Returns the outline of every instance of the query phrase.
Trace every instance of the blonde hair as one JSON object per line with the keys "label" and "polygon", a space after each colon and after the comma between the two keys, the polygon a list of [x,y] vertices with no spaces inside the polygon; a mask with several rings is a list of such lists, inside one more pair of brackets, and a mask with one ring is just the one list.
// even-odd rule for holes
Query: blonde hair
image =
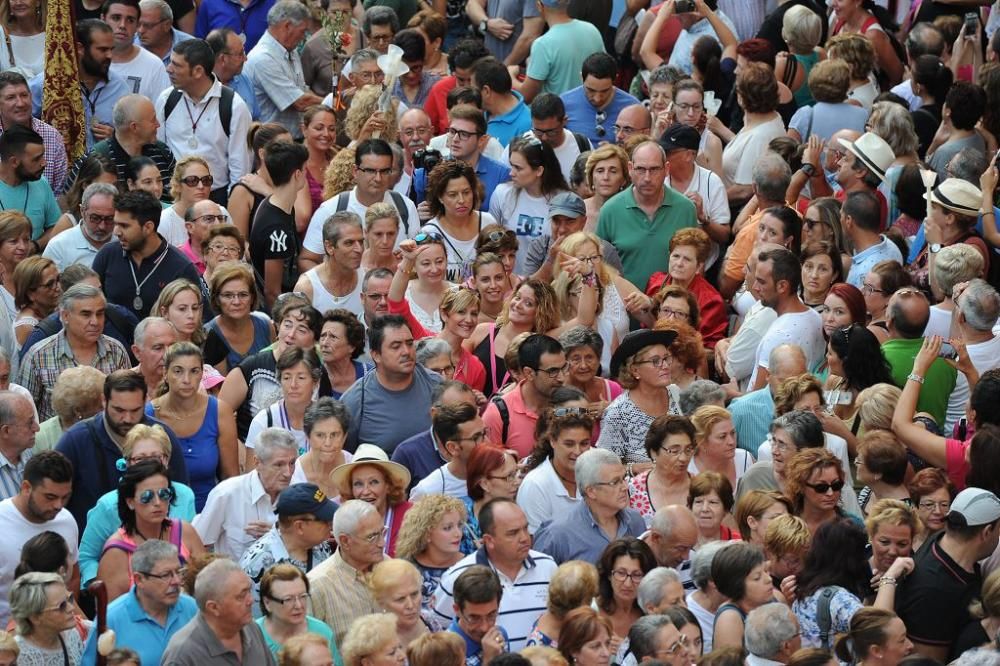
{"label": "blonde hair", "polygon": [[278,653],[277,658],[278,666],[310,666],[303,662],[303,655],[306,648],[310,646],[322,647],[329,652],[329,644],[326,638],[318,634],[306,632],[292,637],[284,643]]}
{"label": "blonde hair", "polygon": [[329,164],[324,175],[324,185],[323,198],[327,200],[343,192],[350,190],[354,185],[354,163],[356,151],[352,145],[339,150]]}
{"label": "blonde hair", "polygon": [[806,373],[801,375],[788,378],[780,383],[774,395],[775,415],[780,416],[794,409],[794,404],[810,393],[815,393],[819,395],[821,405],[824,404],[823,389],[819,381],[812,374]]}
{"label": "blonde hair", "polygon": [[29,218],[22,212],[13,210],[8,210],[0,212],[0,242],[17,239],[21,235],[26,234],[30,237],[33,232],[32,224]]}
{"label": "blonde hair", "polygon": [[20,309],[33,304],[29,294],[33,291],[42,288],[41,281],[46,270],[57,265],[50,258],[34,255],[25,258],[16,265],[12,275],[15,288],[15,306]]}
{"label": "blonde hair", "polygon": [[[9,0],[0,0],[0,22],[2,22],[4,29],[9,31],[12,19]],[[39,19],[38,20],[39,24],[44,30],[46,26],[46,22],[48,14],[47,9],[47,0],[38,0],[38,5],[37,10]]]}
{"label": "blonde hair", "polygon": [[855,33],[841,33],[828,40],[827,49],[830,59],[837,59],[845,61],[850,68],[852,79],[859,80],[866,79],[870,73],[874,70],[876,62],[876,55],[874,47],[866,36]]}
{"label": "blonde hair", "polygon": [[549,646],[538,645],[536,644],[520,650],[520,654],[531,662],[533,666],[569,666],[569,663],[558,650]]}
{"label": "blonde hair", "polygon": [[801,54],[810,54],[822,39],[822,20],[812,11],[801,5],[796,5],[787,10],[783,16],[781,32],[781,37],[788,45],[791,51]]}
{"label": "blonde hair", "polygon": [[[346,135],[353,140],[359,136],[364,125],[375,112],[379,110],[379,102],[382,92],[382,86],[374,84],[362,86],[355,94],[347,111],[344,123],[344,130]],[[386,114],[389,119],[380,138],[391,144],[397,141],[398,135],[398,124],[396,120],[399,101],[396,97],[391,99],[391,108]]]}
{"label": "blonde hair", "polygon": [[787,514],[778,517],[768,523],[764,537],[764,549],[773,558],[779,558],[787,554],[802,555],[807,551],[810,545],[812,536],[808,526],[802,518],[791,514]]}
{"label": "blonde hair", "polygon": [[696,410],[690,417],[692,423],[695,427],[696,433],[696,447],[706,440],[715,426],[723,421],[732,421],[732,416],[729,411],[724,408],[713,405],[704,405]]}
{"label": "blonde hair", "polygon": [[902,392],[900,388],[894,385],[886,383],[879,383],[862,390],[857,396],[855,403],[859,405],[858,414],[863,429],[867,431],[878,430],[890,431],[893,415]]}
{"label": "blonde hair", "polygon": [[911,529],[911,541],[923,532],[923,525],[915,508],[899,500],[891,499],[881,499],[874,503],[864,524],[872,541],[880,526],[884,524],[896,526],[904,526]]}
{"label": "blonde hair", "polygon": [[193,164],[201,164],[211,175],[211,171],[207,162],[204,158],[196,155],[188,155],[178,160],[171,178],[171,191],[175,196],[179,198],[182,184],[182,180],[185,176],[185,172],[188,167]]}
{"label": "blonde hair", "polygon": [[[178,278],[167,284],[160,293],[151,310],[151,314],[169,319],[167,311],[179,294],[185,291],[190,291],[197,296],[199,304],[204,307],[202,293],[199,287],[185,278]],[[191,342],[200,346],[204,343],[206,336],[204,329],[200,325],[196,326],[191,336]]]}
{"label": "blonde hair", "polygon": [[585,168],[585,180],[588,186],[593,190],[593,173],[598,163],[605,160],[614,158],[619,161],[624,179],[623,188],[630,184],[630,178],[628,169],[629,155],[622,147],[615,144],[607,143],[592,150],[587,157]]}
{"label": "blonde hair", "polygon": [[135,446],[139,441],[150,439],[159,445],[163,454],[169,459],[172,452],[172,446],[169,436],[163,426],[159,425],[148,425],[140,423],[132,427],[125,439],[122,449],[123,457],[127,459],[130,457]]}
{"label": "blonde hair", "polygon": [[392,642],[399,640],[397,634],[397,618],[393,613],[385,614],[372,614],[361,616],[354,620],[340,646],[341,652],[345,666],[361,666],[362,660]]}
{"label": "blonde hair", "polygon": [[[525,287],[530,288],[537,302],[534,322],[532,332],[546,333],[560,325],[561,321],[556,294],[550,285],[533,278],[527,278],[516,288],[514,293]],[[509,310],[512,297],[506,300],[501,311],[496,320],[497,327],[501,327],[509,321]]]}
{"label": "blonde hair", "polygon": [[456,633],[445,631],[422,634],[407,646],[407,658],[409,666],[463,666],[465,662],[465,641]]}
{"label": "blonde hair", "polygon": [[459,310],[468,309],[474,306],[477,310],[480,306],[480,301],[479,292],[464,286],[448,290],[441,301],[439,308],[442,315],[449,314]]}
{"label": "blonde hair", "polygon": [[20,649],[13,635],[5,631],[0,630],[0,652],[12,652],[16,656],[20,654]]}
{"label": "blonde hair", "polygon": [[400,222],[399,214],[394,204],[385,202],[378,202],[367,208],[364,220],[364,231],[367,235],[375,221],[383,219],[392,219],[398,229]]}
{"label": "blonde hair", "polygon": [[432,494],[419,498],[405,514],[396,542],[396,557],[409,559],[418,556],[426,549],[429,543],[429,534],[444,518],[449,513],[456,513],[463,524],[467,519],[467,512],[463,502],[454,497],[440,494]]}
{"label": "blonde hair", "polygon": [[102,410],[103,390],[106,375],[92,366],[84,366],[70,368],[60,373],[53,388],[51,400],[53,409],[63,423],[73,423],[93,415],[80,413],[81,407],[97,407],[96,413]]}
{"label": "blonde hair", "polygon": [[971,604],[969,608],[970,614],[977,619],[984,619],[988,617],[996,618],[1000,617],[1000,570],[994,570],[982,583],[980,598]]}
{"label": "blonde hair", "polygon": [[765,512],[775,504],[783,504],[788,512],[792,513],[792,508],[787,499],[777,491],[761,490],[751,490],[740,497],[735,506],[733,514],[743,540],[749,542],[751,541],[751,534],[748,519],[752,517],[759,521]]}
{"label": "blonde hair", "polygon": [[410,561],[397,557],[382,560],[373,568],[369,583],[374,598],[378,601],[383,598],[397,586],[409,578],[419,586],[422,581],[422,577],[418,569]]}

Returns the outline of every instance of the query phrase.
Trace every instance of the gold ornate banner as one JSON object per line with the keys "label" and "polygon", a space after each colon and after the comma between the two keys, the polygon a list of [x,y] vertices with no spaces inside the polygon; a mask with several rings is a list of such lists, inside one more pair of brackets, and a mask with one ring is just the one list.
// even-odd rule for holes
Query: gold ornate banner
{"label": "gold ornate banner", "polygon": [[63,135],[69,159],[73,160],[85,153],[85,117],[79,85],[79,74],[75,43],[75,23],[73,17],[72,0],[48,0],[46,25],[44,85],[42,104],[42,119],[57,128]]}

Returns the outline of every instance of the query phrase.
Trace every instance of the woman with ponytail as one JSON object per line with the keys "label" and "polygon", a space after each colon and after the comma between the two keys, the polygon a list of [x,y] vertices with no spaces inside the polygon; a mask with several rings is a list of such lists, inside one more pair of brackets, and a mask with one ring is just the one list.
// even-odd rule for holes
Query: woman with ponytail
{"label": "woman with ponytail", "polygon": [[840,662],[862,666],[895,666],[905,657],[913,651],[913,645],[907,637],[905,624],[893,611],[871,607],[859,609],[851,618],[849,630],[838,639],[835,646],[835,653]]}
{"label": "woman with ponytail", "polygon": [[917,57],[912,65],[910,83],[912,91],[921,101],[921,106],[912,115],[915,130],[919,140],[917,154],[922,161],[941,122],[943,105],[953,81],[953,74],[938,56],[926,54]]}

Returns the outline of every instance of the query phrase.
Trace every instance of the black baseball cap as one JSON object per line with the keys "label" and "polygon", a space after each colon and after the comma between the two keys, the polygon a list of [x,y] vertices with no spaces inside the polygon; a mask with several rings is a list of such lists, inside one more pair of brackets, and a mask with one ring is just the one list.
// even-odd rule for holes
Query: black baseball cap
{"label": "black baseball cap", "polygon": [[677,123],[667,128],[660,140],[661,146],[667,154],[675,150],[686,149],[697,151],[700,145],[701,138],[697,131],[693,128],[683,124]]}

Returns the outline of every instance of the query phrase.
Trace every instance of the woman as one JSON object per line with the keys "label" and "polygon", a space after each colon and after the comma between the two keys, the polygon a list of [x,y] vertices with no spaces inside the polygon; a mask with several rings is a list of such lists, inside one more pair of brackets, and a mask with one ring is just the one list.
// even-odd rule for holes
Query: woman
{"label": "woman", "polygon": [[75,603],[62,577],[56,573],[31,572],[23,575],[13,581],[9,594],[11,617],[15,624],[17,645],[19,649],[17,660],[24,664],[63,664],[67,666],[78,666],[82,663],[85,641],[76,629]]}
{"label": "woman", "polygon": [[209,493],[219,481],[239,474],[237,439],[233,413],[228,404],[199,390],[203,371],[203,358],[200,349],[190,342],[179,342],[170,346],[164,358],[164,382],[161,386],[160,395],[146,405],[145,413],[170,427],[176,435],[185,459],[191,487],[195,490],[197,511],[201,511]]}
{"label": "woman", "polygon": [[764,211],[758,224],[757,239],[757,244],[770,243],[780,244],[798,256],[801,250],[802,220],[794,209],[788,206],[775,206]]}
{"label": "woman", "polygon": [[5,41],[3,70],[16,70],[28,80],[42,72],[45,66],[45,34],[48,5],[46,0],[32,0],[22,3],[8,1],[0,5],[0,15]]}
{"label": "woman", "polygon": [[676,332],[677,336],[668,350],[672,358],[671,367],[671,376],[673,384],[681,391],[681,395],[702,377],[708,375],[707,356],[706,351],[701,334],[696,330],[678,318],[673,319],[664,319],[657,322],[653,329]]}
{"label": "woman", "polygon": [[557,193],[569,190],[554,150],[547,144],[532,136],[517,139],[511,143],[509,153],[512,180],[497,187],[491,198],[489,212],[499,224],[514,231],[520,242],[516,259],[516,266],[519,271],[524,268],[529,243],[532,238],[545,234],[551,234],[548,215],[548,202]]}
{"label": "woman", "polygon": [[[406,653],[407,661],[410,666],[434,666],[451,665],[460,666],[465,663],[466,651],[466,644],[464,638],[455,633],[443,631],[438,633],[424,635],[415,640],[407,649]],[[563,661],[562,666],[568,666],[560,655],[559,659]]]}
{"label": "woman", "polygon": [[0,294],[12,322],[17,319],[18,309],[15,298],[16,288],[14,281],[14,272],[18,264],[27,257],[31,246],[32,225],[29,219],[21,212],[14,210],[8,210],[0,213],[0,272],[3,289],[0,289]]}
{"label": "woman", "polygon": [[858,395],[857,400],[860,406],[858,411],[861,421],[861,428],[867,432],[879,430],[891,431],[893,414],[897,406],[901,391],[897,386],[890,384],[877,384],[864,390]]}
{"label": "woman", "polygon": [[407,560],[414,564],[420,573],[422,581],[422,608],[431,610],[435,592],[445,571],[464,557],[460,547],[467,518],[466,507],[460,499],[446,495],[435,494],[422,497],[414,502],[407,512],[398,534],[395,557]]}
{"label": "woman", "polygon": [[293,347],[284,350],[277,360],[276,369],[281,388],[282,398],[257,414],[251,422],[245,444],[248,450],[252,450],[261,432],[268,428],[277,427],[292,433],[298,445],[300,456],[308,450],[308,439],[305,433],[303,424],[306,409],[312,404],[323,372],[321,362],[315,350]]}
{"label": "woman", "polygon": [[[185,215],[192,205],[200,201],[209,199],[214,181],[207,163],[202,157],[191,155],[178,160],[171,181],[171,192],[174,198],[174,203],[163,211],[157,230],[160,235],[169,243],[178,248],[186,243],[189,237],[185,224]],[[221,214],[229,220],[229,214],[225,207],[220,206]]]}
{"label": "woman", "polygon": [[736,434],[731,415],[725,408],[708,405],[700,408],[692,415],[691,420],[696,430],[696,449],[687,469],[693,475],[706,471],[715,471],[726,477],[734,487],[739,479],[755,461],[751,453],[736,447]]}
{"label": "woman", "polygon": [[509,298],[514,291],[526,278],[513,273],[520,246],[517,235],[514,230],[508,229],[499,224],[492,224],[484,227],[480,232],[476,245],[477,258],[489,252],[498,255],[502,261],[506,276],[505,290],[503,295],[504,299]]}
{"label": "woman", "polygon": [[633,623],[643,615],[637,601],[637,590],[643,576],[657,566],[656,560],[650,547],[643,541],[630,537],[613,540],[603,551],[597,565],[599,579],[598,586],[598,594],[595,600],[601,616],[609,620],[612,628],[611,639],[613,650],[617,651],[619,645],[626,638]]}
{"label": "woman", "polygon": [[310,583],[305,574],[297,567],[288,563],[278,563],[265,571],[260,581],[260,609],[263,615],[255,620],[270,651],[276,656],[289,639],[309,633],[322,637],[327,645],[327,652],[337,666],[343,666],[343,662],[335,643],[333,633],[329,626],[314,617],[307,615]]}
{"label": "woman", "polygon": [[145,572],[133,572],[131,564],[132,556],[138,546],[153,538],[167,541],[177,547],[181,563],[202,554],[205,550],[198,534],[188,521],[168,517],[169,507],[175,501],[176,493],[171,483],[167,469],[159,459],[139,461],[126,469],[119,483],[118,494],[118,512],[122,527],[105,542],[96,576],[106,584],[109,601],[127,593],[133,583],[136,573],[145,575]]}
{"label": "woman", "polygon": [[801,9],[791,8],[784,12],[781,24],[781,37],[788,46],[788,52],[776,54],[775,70],[776,78],[786,84],[793,93],[796,104],[801,108],[811,106],[816,102],[809,79],[813,68],[823,59],[824,53],[820,46],[823,30],[822,19],[807,7],[801,5]]}
{"label": "woman", "polygon": [[929,536],[944,529],[946,517],[957,491],[945,472],[935,467],[928,467],[917,472],[907,484],[911,505],[916,507],[918,516],[923,529],[914,537],[912,549],[915,553]]}
{"label": "woman", "polygon": [[[848,631],[851,617],[863,608],[862,600],[869,594],[871,573],[866,555],[867,536],[861,527],[851,519],[837,518],[813,531],[813,538],[801,572],[796,576],[794,598],[791,608],[798,620],[803,647],[828,647],[832,642],[832,636]],[[901,556],[895,560],[880,581],[874,607],[889,610],[893,609],[897,580],[913,569],[913,559]],[[830,591],[829,603],[830,625],[824,642],[817,619],[819,600],[824,591]]]}
{"label": "woman", "polygon": [[[117,186],[117,168],[109,158],[99,154],[93,154],[84,158],[81,163],[72,186],[67,190],[63,197],[63,205],[65,212],[58,219],[52,233],[53,237],[58,234],[77,225],[81,221],[78,217],[84,192],[89,185],[98,182]],[[108,240],[112,233],[112,227],[105,222],[107,236],[103,238],[94,238],[99,242]],[[160,185],[160,195],[154,195],[158,200],[162,192],[162,182],[159,170],[156,169],[156,180]],[[155,165],[150,158],[142,158]],[[128,189],[138,189],[132,187]]]}
{"label": "woman", "polygon": [[568,663],[577,666],[605,666],[616,652],[619,641],[615,642],[613,626],[608,618],[589,607],[585,606],[570,611],[564,620],[560,631],[558,650]]}
{"label": "woman", "polygon": [[[897,226],[907,239],[915,235],[924,215],[924,211],[914,210],[918,206],[906,206],[906,210],[901,209],[900,203],[904,198],[901,193],[896,191],[904,171],[908,167],[919,169],[920,158],[918,154],[919,140],[909,108],[886,101],[874,103],[866,125],[867,130],[872,132],[884,139],[889,145],[895,157],[878,188],[889,204],[888,219],[891,226]],[[916,214],[910,217],[909,210]]]}
{"label": "woman", "polygon": [[792,510],[790,502],[781,494],[775,491],[753,490],[743,495],[735,505],[734,518],[738,526],[742,540],[760,546],[764,546],[764,536],[768,526],[772,520],[782,515],[790,514]]}
{"label": "woman", "polygon": [[15,290],[15,304],[20,309],[14,322],[15,354],[19,352],[21,347],[37,324],[54,311],[58,303],[61,290],[59,279],[59,269],[51,259],[33,255],[20,262],[14,270],[13,279]]}
{"label": "woman", "polygon": [[839,459],[824,448],[808,448],[797,452],[785,466],[785,494],[791,500],[796,513],[805,521],[814,535],[822,524],[839,519],[843,514],[839,506],[841,492],[845,484]]}
{"label": "woman", "polygon": [[38,452],[55,448],[63,433],[73,425],[102,411],[104,407],[103,388],[105,374],[90,366],[78,366],[61,372],[52,391],[52,406],[56,415],[40,424],[39,430],[35,435],[35,451]]}
{"label": "woman", "polygon": [[651,301],[650,314],[650,324],[654,325],[659,321],[664,319],[671,320],[679,320],[698,330],[700,326],[700,310],[695,296],[686,289],[677,285],[668,285],[660,289]]}
{"label": "woman", "polygon": [[291,638],[282,647],[276,656],[278,666],[338,666],[331,656],[327,640],[318,634],[306,633]]}
{"label": "woman", "polygon": [[919,159],[924,159],[942,120],[942,112],[946,97],[953,83],[953,74],[950,68],[942,61],[940,55],[924,54],[915,58],[911,67],[910,85],[912,94],[920,100],[921,104],[917,110],[912,112],[913,125],[919,141],[917,151]]}
{"label": "woman", "polygon": [[831,243],[839,250],[841,257],[841,262],[844,275],[848,274],[851,263],[851,254],[848,250],[845,243],[845,237],[840,220],[841,203],[834,197],[820,197],[809,202],[802,220],[802,245],[819,241],[826,241]]}
{"label": "woman", "polygon": [[303,429],[307,442],[306,452],[297,458],[291,481],[291,483],[315,483],[329,497],[336,501],[339,495],[339,488],[331,483],[330,476],[334,469],[352,460],[352,454],[344,451],[343,447],[349,427],[350,417],[342,403],[332,397],[322,397],[308,406],[303,417]]}
{"label": "woman", "polygon": [[242,262],[246,240],[242,235],[238,228],[231,224],[217,224],[210,227],[200,246],[201,259],[204,265],[204,272],[202,272],[200,286],[204,294],[210,293],[210,284],[217,268],[225,262]]}
{"label": "woman", "polygon": [[578,560],[562,563],[552,575],[548,587],[548,595],[545,612],[537,619],[526,641],[527,646],[538,645],[559,648],[561,629],[569,613],[578,608],[588,606],[597,595],[599,577],[597,569],[592,564]]}
{"label": "woman", "polygon": [[727,478],[716,472],[702,472],[691,479],[686,505],[692,511],[699,529],[698,546],[716,540],[728,541],[741,539],[739,533],[729,527],[722,524],[727,517],[731,519],[730,513],[734,504],[733,489]]}
{"label": "woman", "polygon": [[505,294],[509,280],[502,257],[492,252],[479,252],[472,265],[473,274],[472,283],[480,298],[479,323],[493,324],[505,305]]}
{"label": "woman", "polygon": [[[822,317],[824,337],[829,340],[835,331],[849,328],[854,325],[865,325],[868,319],[865,298],[862,292],[852,285],[840,282],[831,285],[829,292],[823,302],[823,307],[820,311]],[[823,382],[829,375],[829,369],[824,355],[824,361],[812,371]]]}
{"label": "woman", "polygon": [[[815,105],[800,107],[791,118],[787,132],[787,136],[798,142],[804,143],[813,135],[819,136],[825,143],[840,129],[851,129],[860,133],[864,132],[868,111],[848,101],[849,88],[851,83],[851,68],[844,60],[824,60],[814,67],[808,78],[808,86],[801,87],[817,100]],[[809,15],[816,16],[809,9]]]}
{"label": "woman", "polygon": [[446,294],[456,286],[446,279],[447,253],[442,235],[433,232],[429,233],[421,232],[412,240],[407,240],[400,244],[400,251],[405,254],[396,275],[402,283],[403,291],[402,298],[397,297],[398,301],[406,301],[413,317],[424,329],[434,335],[440,333],[443,327],[440,312],[441,304]]}
{"label": "woman", "polygon": [[484,505],[495,499],[515,500],[520,484],[519,462],[516,451],[485,443],[476,447],[472,452],[467,463],[467,496],[462,498],[466,511],[466,519],[461,547],[463,554],[471,553],[481,546],[482,533],[478,520],[479,514]]}
{"label": "woman", "polygon": [[673,415],[662,415],[653,420],[645,437],[646,452],[652,463],[651,469],[629,478],[629,506],[640,512],[649,528],[658,507],[686,504],[691,481],[688,465],[695,451],[695,429],[689,418]]}
{"label": "woman", "polygon": [[887,310],[889,301],[892,295],[901,288],[911,286],[911,279],[909,274],[900,263],[894,260],[886,260],[878,263],[864,276],[862,290],[866,308],[870,317],[868,328],[876,337],[880,344],[885,342],[888,338]]}
{"label": "woman", "polygon": [[697,299],[700,316],[700,325],[698,329],[702,336],[706,348],[713,349],[716,343],[723,338],[728,327],[728,320],[721,295],[704,277],[705,264],[711,249],[711,240],[706,232],[698,228],[677,230],[670,242],[669,273],[655,273],[651,276],[645,292],[651,295],[657,293],[662,285],[678,285],[688,290]]}
{"label": "woman", "polygon": [[596,231],[599,210],[608,199],[625,189],[631,183],[628,168],[629,156],[621,147],[611,143],[607,143],[592,150],[588,155],[585,169],[586,181],[594,194],[585,200],[587,214],[586,231]]}
{"label": "woman", "polygon": [[664,125],[669,126],[669,120],[696,129],[701,136],[698,152],[697,163],[704,168],[708,169],[721,177],[722,172],[723,142],[715,133],[707,129],[708,115],[704,102],[705,92],[702,84],[692,79],[686,79],[674,84],[672,107]]}
{"label": "woman", "polygon": [[[64,538],[56,532],[50,530],[38,533],[23,543],[20,554],[20,558],[13,571],[13,578],[16,579],[30,572],[54,573],[59,575],[67,586],[71,585],[75,575],[75,567],[71,567],[67,564],[70,560],[69,546]],[[90,624],[85,614],[77,605],[74,610],[76,629],[82,639],[87,640]]]}
{"label": "woman", "polygon": [[899,557],[911,557],[914,551],[912,547],[914,540],[920,533],[922,525],[917,515],[917,511],[906,502],[893,499],[884,499],[874,503],[865,524],[872,552],[869,563],[874,576],[872,580],[873,587]]}
{"label": "woman", "polygon": [[818,311],[825,305],[825,300],[833,284],[842,282],[845,278],[840,251],[829,241],[808,242],[803,248],[801,256],[802,268],[802,290],[801,297],[806,305]]}
{"label": "woman", "polygon": [[680,416],[679,389],[671,384],[670,364],[672,360],[668,350],[677,335],[671,331],[638,330],[630,333],[623,338],[611,361],[611,372],[625,391],[608,406],[603,416],[601,434],[596,446],[610,450],[626,462],[628,474],[635,475],[652,468],[652,464],[645,450],[646,435],[655,418],[668,414]]}
{"label": "woman", "polygon": [[[164,180],[158,166],[151,158],[142,155],[131,158],[126,167],[126,186],[129,191],[142,190],[150,193],[159,201],[163,195],[164,187]],[[162,201],[161,206],[165,207],[169,205]]]}
{"label": "woman", "polygon": [[891,87],[897,84],[903,79],[904,65],[897,53],[887,32],[896,26],[885,27],[874,12],[882,13],[886,10],[875,10],[875,3],[870,0],[838,0],[833,5],[833,12],[830,19],[831,27],[830,33],[831,37],[843,34],[860,35],[872,45],[878,69],[884,76]]}
{"label": "woman", "polygon": [[151,309],[151,314],[165,318],[173,325],[177,333],[178,341],[192,342],[200,347],[204,343],[205,337],[202,312],[203,308],[202,294],[198,286],[182,277],[169,283],[163,288]]}
{"label": "woman", "polygon": [[662,614],[669,618],[671,622],[681,635],[680,644],[687,655],[688,663],[695,664],[699,661],[704,653],[704,641],[703,632],[697,617],[682,604],[662,608]]}
{"label": "woman", "polygon": [[449,20],[439,12],[431,9],[425,9],[414,14],[407,24],[407,27],[416,29],[424,39],[426,46],[426,56],[424,62],[424,72],[444,77],[449,75],[448,59],[442,48],[449,26]]}
{"label": "woman", "polygon": [[[983,258],[972,244],[965,243],[957,243],[940,248],[934,256],[930,282],[933,300],[938,300],[930,308],[930,317],[922,335],[926,337],[937,335],[946,338],[950,338],[952,322],[955,316],[956,306],[954,298],[955,286],[979,278],[985,277]],[[954,415],[956,420],[960,415]]]}
{"label": "woman", "polygon": [[770,141],[785,134],[784,122],[777,110],[779,98],[777,82],[771,69],[762,63],[753,62],[747,64],[737,76],[736,83],[737,102],[744,113],[744,127],[726,146],[722,154],[722,174],[730,201],[747,199],[752,193],[752,169]]}
{"label": "woman", "polygon": [[847,98],[849,102],[858,106],[869,112],[879,92],[879,88],[874,78],[875,69],[877,62],[877,53],[871,42],[864,36],[854,33],[844,33],[830,38],[827,43],[828,58],[844,61],[850,66],[850,82]]}
{"label": "woman", "polygon": [[853,324],[848,327],[835,329],[830,337],[826,357],[829,376],[824,387],[826,400],[833,408],[833,413],[843,422],[843,427],[831,420],[827,420],[826,427],[836,434],[846,439],[851,451],[855,451],[860,427],[856,397],[860,391],[879,383],[893,383],[890,367],[883,354],[877,338],[871,331],[860,324]]}
{"label": "woman", "polygon": [[404,499],[412,477],[406,467],[388,460],[388,455],[380,447],[370,444],[360,444],[352,460],[336,468],[330,476],[331,483],[339,489],[338,493],[342,502],[351,499],[360,499],[373,505],[378,511],[388,531],[385,540],[385,555],[394,557],[398,535],[405,515],[412,505]]}
{"label": "woman", "polygon": [[754,609],[773,600],[774,592],[771,580],[767,573],[764,551],[758,546],[742,542],[733,542],[715,553],[710,566],[710,577],[718,591],[728,600],[716,609],[712,635],[712,650],[743,645],[745,617]]}
{"label": "woman", "polygon": [[422,592],[423,578],[419,570],[410,561],[400,558],[388,558],[375,565],[372,571],[370,584],[374,598],[384,612],[395,615],[397,632],[404,646],[408,646],[421,636],[440,630],[440,623],[436,621],[432,612],[422,609]]}
{"label": "woman", "polygon": [[[835,650],[837,658],[846,663],[858,664],[860,666],[895,666],[913,652],[913,645],[907,636],[907,630],[905,624],[892,610],[876,608],[861,608],[851,617],[847,633],[837,640]],[[976,647],[986,640],[974,645],[968,645],[968,648]],[[961,649],[954,654],[961,654]]]}
{"label": "woman", "polygon": [[447,279],[454,283],[466,282],[472,275],[472,264],[476,254],[475,247],[480,231],[486,225],[498,223],[491,214],[479,212],[482,204],[481,184],[472,166],[460,160],[446,160],[438,164],[427,176],[426,202],[431,218],[420,230],[425,233],[437,233],[442,239],[447,253]]}
{"label": "woman", "polygon": [[426,369],[435,372],[444,379],[455,379],[455,365],[452,358],[450,345],[443,340],[435,337],[428,337],[417,340],[415,347],[415,362]]}
{"label": "woman", "polygon": [[908,505],[910,501],[909,492],[905,485],[905,478],[908,467],[908,459],[906,449],[891,432],[877,430],[860,437],[855,461],[858,481],[866,486],[859,492],[858,497],[861,510],[866,515],[870,515],[869,505],[873,506],[881,499],[891,499],[901,501]]}
{"label": "woman", "polygon": [[357,359],[365,351],[365,330],[355,314],[345,309],[338,308],[327,312],[324,316],[319,341],[319,349],[324,369],[320,383],[320,394],[330,396],[338,400],[355,381],[363,377],[371,368]]}
{"label": "woman", "polygon": [[[307,225],[313,213],[323,202],[323,190],[326,171],[334,154],[337,119],[332,109],[322,105],[312,105],[304,111],[300,127],[303,138],[303,144],[307,148],[309,156],[304,166],[307,187],[300,191],[295,207],[296,221],[303,220]],[[305,224],[297,232],[304,234]]]}
{"label": "woman", "polygon": [[[575,326],[568,329],[561,335],[559,340],[566,356],[569,369],[566,379],[566,385],[577,388],[587,396],[588,407],[598,419],[610,403],[622,393],[622,388],[617,382],[597,376],[601,367],[600,361],[604,347],[604,341],[597,331],[584,326]],[[599,423],[596,431],[599,436]]]}
{"label": "woman", "polygon": [[253,123],[246,138],[253,157],[252,171],[232,186],[227,206],[230,212],[230,221],[238,228],[245,238],[249,237],[251,225],[259,205],[272,193],[274,186],[268,173],[264,158],[265,147],[273,141],[292,141],[290,129],[276,123]]}
{"label": "woman", "polygon": [[376,268],[385,268],[394,273],[397,271],[399,261],[395,254],[395,245],[399,235],[400,223],[399,214],[393,203],[378,202],[368,208],[365,215],[365,248],[361,262],[361,268],[366,272]]}
{"label": "woman", "polygon": [[373,615],[362,616],[353,621],[340,646],[342,651],[345,666],[403,666],[406,658],[405,650],[396,632],[396,618],[390,614]]}
{"label": "woman", "polygon": [[[236,262],[226,262],[213,271],[210,283],[210,304],[217,315],[204,326],[206,332],[204,341],[205,361],[225,375],[246,358],[261,351],[273,341],[274,337],[271,321],[266,315],[258,311],[258,294],[253,273],[248,265]],[[211,242],[220,243],[220,239]]]}

